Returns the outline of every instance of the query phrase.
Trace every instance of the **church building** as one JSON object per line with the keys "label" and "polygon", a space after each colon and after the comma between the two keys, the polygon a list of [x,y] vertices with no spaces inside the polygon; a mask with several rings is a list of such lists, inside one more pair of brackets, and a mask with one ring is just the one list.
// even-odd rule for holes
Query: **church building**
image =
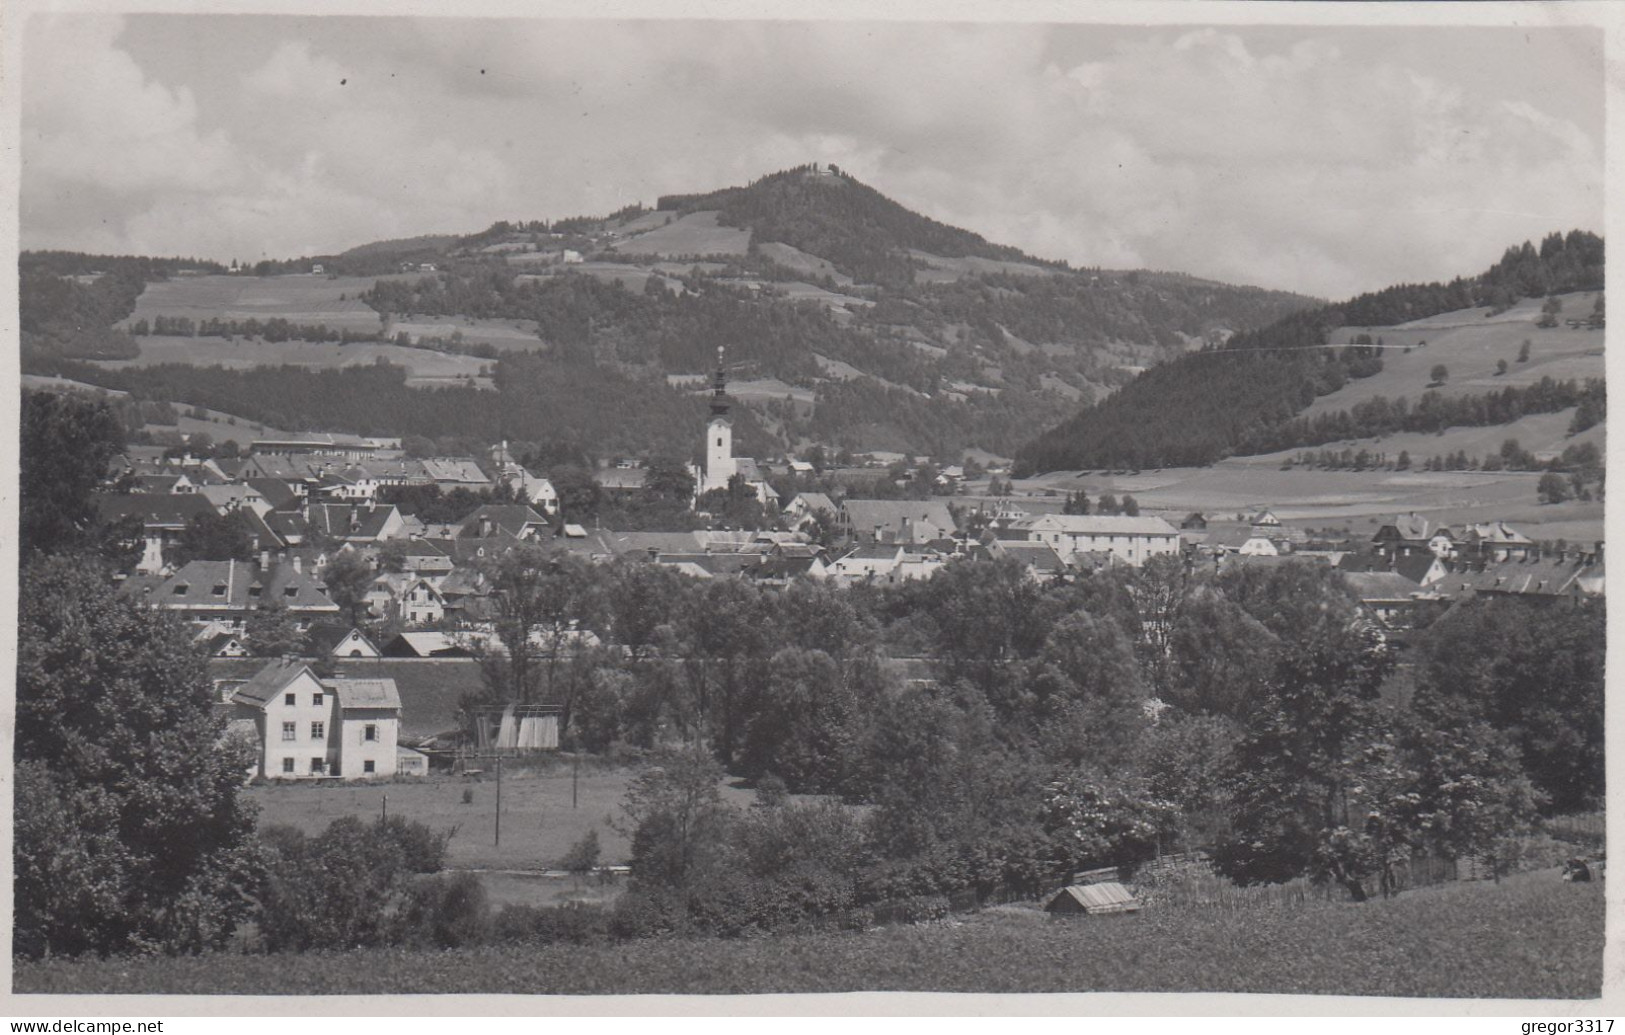
{"label": "church building", "polygon": [[733,456],[731,407],[732,403],[726,392],[726,375],[724,367],[724,349],[719,346],[717,367],[714,380],[701,463],[692,467],[696,488],[696,497],[717,489],[726,490],[736,474],[754,491],[759,502],[765,506],[778,503],[778,494],[771,487],[754,459]]}

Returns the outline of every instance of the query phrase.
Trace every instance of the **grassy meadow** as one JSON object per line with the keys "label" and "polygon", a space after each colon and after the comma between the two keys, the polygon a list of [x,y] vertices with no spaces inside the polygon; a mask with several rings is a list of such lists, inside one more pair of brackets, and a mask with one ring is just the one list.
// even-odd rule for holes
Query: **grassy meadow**
{"label": "grassy meadow", "polygon": [[[1484,308],[1456,311],[1396,326],[1339,328],[1329,336],[1332,343],[1345,343],[1361,332],[1384,340],[1383,370],[1371,377],[1352,381],[1338,392],[1319,398],[1305,412],[1306,417],[1348,408],[1376,396],[1417,398],[1430,387],[1432,367],[1442,363],[1448,368],[1448,380],[1436,390],[1447,396],[1491,392],[1509,385],[1526,386],[1548,376],[1558,380],[1604,377],[1604,331],[1568,328],[1562,321],[1572,318],[1584,319],[1591,313],[1597,293],[1581,292],[1559,296],[1563,306],[1556,329],[1537,328],[1544,298],[1525,299],[1492,318]],[[1531,341],[1530,359],[1524,363],[1515,362],[1522,342]],[[1508,373],[1496,376],[1496,363],[1502,358],[1508,362]],[[1392,346],[1412,347],[1408,353]]]}
{"label": "grassy meadow", "polygon": [[[572,808],[572,772],[567,765],[533,768],[505,767],[502,784],[501,845],[495,844],[497,783],[492,768],[475,777],[438,774],[416,780],[374,784],[307,783],[269,784],[250,788],[247,795],[261,806],[260,825],[286,824],[314,834],[341,816],[378,817],[387,795],[389,815],[421,822],[438,831],[453,831],[447,865],[458,869],[533,870],[549,868],[590,831],[597,832],[605,865],[625,864],[629,858],[629,840],[609,824],[619,813],[632,770],[583,765],[577,790],[577,806]],[[724,798],[742,806],[754,801],[754,793],[723,784]],[[463,803],[464,791],[472,792],[472,803]]]}
{"label": "grassy meadow", "polygon": [[669,256],[676,257],[704,255],[745,255],[752,235],[749,230],[719,225],[717,211],[703,211],[689,214],[647,230],[621,239],[611,246],[611,250],[629,254]]}
{"label": "grassy meadow", "polygon": [[1563,884],[1554,870],[1542,870],[1494,884],[1474,882],[1427,888],[1360,905],[1339,902],[1233,912],[1171,907],[1106,917],[1052,920],[1032,906],[1008,906],[919,926],[735,940],[665,938],[618,944],[518,946],[446,951],[371,950],[281,957],[268,969],[264,957],[228,954],[188,958],[14,964],[15,993],[342,994],[346,993],[691,994],[814,993],[869,990],[1010,993],[1181,991],[1421,997],[1584,999],[1600,995],[1605,905],[1603,884]]}

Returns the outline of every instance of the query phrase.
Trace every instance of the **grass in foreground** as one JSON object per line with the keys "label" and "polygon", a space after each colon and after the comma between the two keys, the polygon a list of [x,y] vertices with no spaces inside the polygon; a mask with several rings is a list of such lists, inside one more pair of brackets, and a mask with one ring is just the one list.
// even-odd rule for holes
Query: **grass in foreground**
{"label": "grass in foreground", "polygon": [[1589,998],[1600,994],[1605,904],[1602,884],[1563,884],[1551,870],[1495,884],[1465,884],[1410,892],[1396,900],[1295,909],[1230,911],[1172,908],[1114,917],[1053,921],[1032,910],[998,909],[947,924],[886,929],[862,934],[816,934],[742,940],[663,939],[617,945],[513,947],[441,952],[381,950],[279,957],[271,967],[264,957],[229,955],[182,959],[16,962],[13,981],[16,993],[342,994],[469,993],[591,994],[804,993],[867,990],[980,992],[1187,991],[1454,997]]}

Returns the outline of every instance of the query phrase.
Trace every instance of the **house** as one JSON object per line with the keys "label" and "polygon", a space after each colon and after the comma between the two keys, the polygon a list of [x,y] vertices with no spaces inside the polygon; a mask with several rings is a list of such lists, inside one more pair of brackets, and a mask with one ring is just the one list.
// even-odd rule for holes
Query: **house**
{"label": "house", "polygon": [[1205,531],[1209,525],[1205,516],[1199,512],[1192,512],[1183,519],[1179,526],[1181,530],[1200,531]]}
{"label": "house", "polygon": [[1397,631],[1413,629],[1427,624],[1427,619],[1442,610],[1442,598],[1437,594],[1428,591],[1406,577],[1393,571],[1352,572],[1344,577],[1364,608],[1386,629]]}
{"label": "house", "polygon": [[1021,540],[1008,540],[994,539],[989,545],[989,553],[995,557],[1008,557],[1014,559],[1023,566],[1029,578],[1039,582],[1049,583],[1064,578],[1070,573],[1068,564],[1050,543]]}
{"label": "house", "polygon": [[138,574],[151,574],[163,571],[166,565],[165,553],[173,548],[192,521],[204,515],[213,515],[213,509],[207,499],[196,493],[179,495],[167,494],[98,494],[95,498],[96,508],[101,521],[111,524],[123,521],[140,522],[141,529],[142,555],[135,568]]}
{"label": "house", "polygon": [[1247,523],[1255,527],[1270,528],[1278,528],[1282,525],[1280,519],[1267,509],[1261,509],[1245,519]]}
{"label": "house", "polygon": [[1532,556],[1538,556],[1538,551],[1531,538],[1502,522],[1468,524],[1461,531],[1459,551],[1462,555],[1483,562],[1502,562],[1512,560],[1525,560]]}
{"label": "house", "polygon": [[1161,517],[1047,514],[1016,521],[1009,525],[1006,534],[1035,542],[1047,542],[1061,555],[1099,550],[1108,552],[1132,566],[1140,566],[1152,557],[1160,555],[1177,555],[1181,549],[1179,532]]}
{"label": "house", "polygon": [[268,778],[299,779],[334,777],[353,779],[394,776],[397,770],[397,745],[402,705],[393,680],[385,678],[319,678],[307,664],[292,658],[269,662],[231,694],[235,718],[252,720],[260,746],[255,775]]}
{"label": "house", "polygon": [[935,552],[919,552],[901,544],[888,544],[875,542],[863,544],[828,566],[827,577],[849,583],[862,582],[882,584],[891,584],[928,578],[941,568],[945,560]]}
{"label": "house", "polygon": [[480,506],[461,522],[455,536],[460,539],[486,539],[506,537],[513,539],[538,540],[551,538],[551,524],[546,518],[526,504],[488,504]]}
{"label": "house", "polygon": [[821,514],[823,521],[835,522],[839,509],[827,494],[819,492],[804,492],[798,494],[784,508],[782,513],[788,525],[793,528],[804,528],[814,523]]}
{"label": "house", "polygon": [[381,651],[361,630],[343,624],[327,623],[316,623],[307,631],[306,638],[312,657],[353,658],[378,658],[382,656]]}
{"label": "house", "polygon": [[472,458],[430,458],[421,461],[425,477],[444,491],[450,491],[459,487],[477,491],[491,489],[491,481]]}
{"label": "house", "polygon": [[250,652],[241,635],[228,624],[219,622],[209,622],[200,627],[194,637],[194,643],[200,643],[209,657],[220,658],[241,658],[250,656]]}
{"label": "house", "polygon": [[1448,575],[1450,566],[1448,562],[1430,551],[1394,555],[1377,553],[1345,554],[1339,560],[1337,566],[1346,573],[1377,572],[1391,572],[1400,575],[1418,587],[1427,587],[1438,583]]}
{"label": "house", "polygon": [[504,440],[500,445],[492,447],[492,463],[496,470],[494,481],[512,488],[517,498],[538,507],[546,514],[556,514],[559,506],[559,498],[556,489],[548,479],[531,474],[524,466],[515,461],[508,449],[508,443]]}
{"label": "house", "polygon": [[243,483],[204,485],[195,491],[207,500],[217,513],[223,516],[234,511],[244,511],[263,516],[274,509],[273,505],[253,487]]}
{"label": "house", "polygon": [[1455,540],[1449,529],[1443,526],[1434,527],[1427,519],[1414,512],[1398,516],[1392,521],[1382,525],[1372,539],[1372,546],[1377,552],[1392,556],[1403,556],[1416,553],[1430,552],[1439,557],[1449,557],[1456,552]]}
{"label": "house", "polygon": [[945,501],[937,499],[919,501],[903,500],[865,500],[849,498],[843,501],[837,514],[837,528],[844,534],[862,542],[883,543],[924,543],[932,540],[951,538],[957,527],[953,515]]}
{"label": "house", "polygon": [[403,582],[393,594],[397,615],[402,622],[414,625],[431,625],[441,621],[445,613],[445,599],[430,581],[420,576],[406,576]]}
{"label": "house", "polygon": [[[337,541],[357,544],[376,543],[399,537],[404,527],[404,520],[396,506],[370,503],[312,503],[306,508],[304,516],[309,528]],[[267,518],[271,527],[281,532],[273,518]]]}

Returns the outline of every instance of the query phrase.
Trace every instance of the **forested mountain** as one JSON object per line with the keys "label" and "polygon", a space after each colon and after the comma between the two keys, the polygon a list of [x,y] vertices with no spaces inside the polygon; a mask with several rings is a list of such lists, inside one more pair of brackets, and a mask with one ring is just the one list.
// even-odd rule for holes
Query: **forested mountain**
{"label": "forested mountain", "polygon": [[1524,298],[1568,292],[1601,290],[1604,282],[1604,241],[1594,234],[1576,230],[1548,235],[1537,249],[1530,243],[1508,249],[1501,260],[1482,274],[1444,284],[1400,285],[1335,304],[1291,313],[1272,324],[1146,370],[1114,395],[1094,404],[1019,449],[1018,473],[1089,467],[1149,467],[1205,465],[1227,456],[1322,444],[1355,434],[1437,429],[1453,423],[1493,423],[1570,406],[1601,393],[1600,385],[1562,384],[1509,389],[1481,398],[1445,400],[1426,392],[1414,405],[1403,398],[1348,414],[1329,414],[1310,420],[1297,416],[1319,397],[1335,392],[1351,379],[1369,376],[1383,369],[1381,350],[1363,345],[1331,346],[1329,332],[1344,326],[1387,326],[1484,305],[1494,314]]}
{"label": "forested mountain", "polygon": [[[708,374],[723,345],[741,405],[742,448],[766,456],[818,443],[839,449],[885,449],[954,459],[973,446],[1008,455],[1037,431],[1131,380],[1138,370],[1313,304],[1301,296],[1147,271],[1072,270],[916,214],[834,168],[801,167],[713,193],[664,196],[655,210],[634,206],[605,217],[503,222],[463,238],[425,237],[365,245],[321,260],[322,276],[379,278],[357,296],[379,313],[376,328],[320,328],[322,311],[300,308],[317,263],[307,260],[260,263],[252,270],[275,295],[280,274],[289,273],[288,325],[331,341],[387,340],[395,344],[467,353],[488,360],[499,397],[525,386],[526,398],[474,399],[461,387],[429,400],[398,373],[377,373],[368,383],[380,394],[346,407],[317,405],[331,379],[312,371],[274,369],[277,342],[239,321],[205,319],[212,301],[200,286],[196,320],[136,325],[170,337],[208,334],[249,343],[267,369],[198,371],[177,365],[115,371],[76,361],[132,356],[135,343],[120,334],[104,345],[50,330],[49,319],[35,319],[23,362],[29,372],[58,373],[174,403],[214,407],[280,427],[482,437],[501,433],[538,440],[574,436],[596,449],[641,453],[690,438],[700,400],[667,378]],[[91,308],[68,296],[84,286],[52,280],[38,256],[25,256],[24,292],[44,314]],[[536,335],[529,353],[449,335],[451,319],[498,320]],[[140,282],[132,280],[114,304],[97,311],[103,327],[128,315]],[[448,340],[423,338],[424,318],[448,328]],[[173,268],[137,271],[145,282],[165,278]]]}

